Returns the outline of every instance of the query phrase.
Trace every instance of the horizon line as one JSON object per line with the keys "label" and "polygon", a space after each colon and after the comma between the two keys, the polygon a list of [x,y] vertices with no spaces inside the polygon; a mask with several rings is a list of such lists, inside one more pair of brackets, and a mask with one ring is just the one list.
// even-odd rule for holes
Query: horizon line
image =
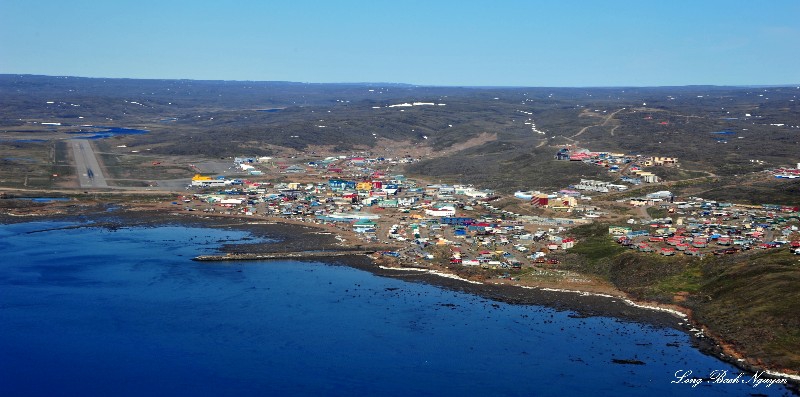
{"label": "horizon line", "polygon": [[458,85],[422,84],[399,82],[317,82],[282,80],[217,79],[177,78],[153,78],[131,77],[101,77],[91,76],[57,75],[22,73],[0,73],[1,76],[68,78],[108,80],[138,80],[161,81],[191,81],[206,82],[279,83],[321,85],[398,85],[414,87],[443,88],[496,89],[541,88],[579,88],[598,89],[631,88],[667,88],[690,87],[733,87],[748,88],[771,87],[793,87],[800,88],[800,83],[770,84],[714,84],[652,85],[600,85],[550,86],[518,85]]}

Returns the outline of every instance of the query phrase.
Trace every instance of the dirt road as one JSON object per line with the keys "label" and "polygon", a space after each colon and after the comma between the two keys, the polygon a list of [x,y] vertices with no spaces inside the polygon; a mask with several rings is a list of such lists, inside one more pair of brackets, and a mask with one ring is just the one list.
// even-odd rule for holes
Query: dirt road
{"label": "dirt road", "polygon": [[[622,108],[615,111],[605,116],[602,122],[597,124],[584,127],[577,133],[570,138],[578,137],[584,133],[588,129],[593,127],[602,126],[607,126],[609,122],[613,119],[613,117],[621,111],[626,108]],[[611,131],[611,135],[614,136],[613,131],[619,126],[615,126]]]}

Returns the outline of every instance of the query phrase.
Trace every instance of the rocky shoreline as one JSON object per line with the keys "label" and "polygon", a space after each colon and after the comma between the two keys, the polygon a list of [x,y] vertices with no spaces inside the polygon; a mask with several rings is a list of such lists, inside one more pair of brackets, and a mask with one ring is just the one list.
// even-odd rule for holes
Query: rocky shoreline
{"label": "rocky shoreline", "polygon": [[[299,251],[330,251],[333,255],[318,255],[300,260],[311,260],[360,269],[379,276],[424,283],[497,301],[512,304],[542,306],[561,311],[572,311],[576,317],[600,316],[659,327],[671,328],[689,334],[692,342],[701,352],[727,362],[749,373],[757,373],[766,370],[748,363],[738,353],[727,348],[723,338],[709,333],[702,325],[694,323],[688,310],[632,301],[621,292],[610,294],[542,287],[530,287],[485,281],[468,280],[438,269],[403,265],[389,258],[368,256],[363,252],[377,247],[357,247],[358,253],[348,254],[355,249],[339,236],[342,231],[329,231],[324,226],[281,221],[254,222],[252,218],[183,214],[164,211],[119,208],[109,212],[107,207],[99,205],[91,211],[48,213],[23,217],[4,215],[0,216],[0,223],[12,223],[46,219],[82,220],[86,227],[143,227],[176,224],[186,226],[224,228],[246,231],[256,238],[267,238],[266,242],[247,242],[223,245],[220,250],[223,255],[230,254],[257,256],[261,254],[276,254]],[[800,376],[769,371],[764,376],[788,379],[787,387],[800,396]]]}

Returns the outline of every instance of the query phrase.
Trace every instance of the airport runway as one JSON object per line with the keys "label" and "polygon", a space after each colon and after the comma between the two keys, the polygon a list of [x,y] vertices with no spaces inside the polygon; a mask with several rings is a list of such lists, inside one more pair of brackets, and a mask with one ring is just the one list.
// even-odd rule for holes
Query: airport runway
{"label": "airport runway", "polygon": [[77,174],[81,188],[107,188],[109,187],[103,174],[90,141],[85,139],[78,139],[70,141],[75,161]]}

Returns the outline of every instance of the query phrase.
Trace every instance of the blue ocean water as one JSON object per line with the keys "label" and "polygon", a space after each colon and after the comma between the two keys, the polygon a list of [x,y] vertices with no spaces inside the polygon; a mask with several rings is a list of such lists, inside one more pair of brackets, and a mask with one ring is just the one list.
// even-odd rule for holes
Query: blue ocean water
{"label": "blue ocean water", "polygon": [[[201,263],[189,259],[247,236],[244,232],[177,226],[124,228],[112,230],[96,227],[71,228],[75,222],[33,222],[0,226],[0,396],[167,396],[364,395],[508,396],[527,395],[749,395],[753,393],[780,395],[788,392],[780,385],[754,387],[750,384],[674,384],[676,371],[691,370],[696,377],[706,377],[714,370],[727,370],[731,379],[740,371],[692,348],[688,336],[680,332],[603,317],[573,318],[569,312],[535,306],[511,305],[437,287],[380,277],[348,267],[307,262]],[[614,358],[641,360],[645,365],[612,364]]]}

